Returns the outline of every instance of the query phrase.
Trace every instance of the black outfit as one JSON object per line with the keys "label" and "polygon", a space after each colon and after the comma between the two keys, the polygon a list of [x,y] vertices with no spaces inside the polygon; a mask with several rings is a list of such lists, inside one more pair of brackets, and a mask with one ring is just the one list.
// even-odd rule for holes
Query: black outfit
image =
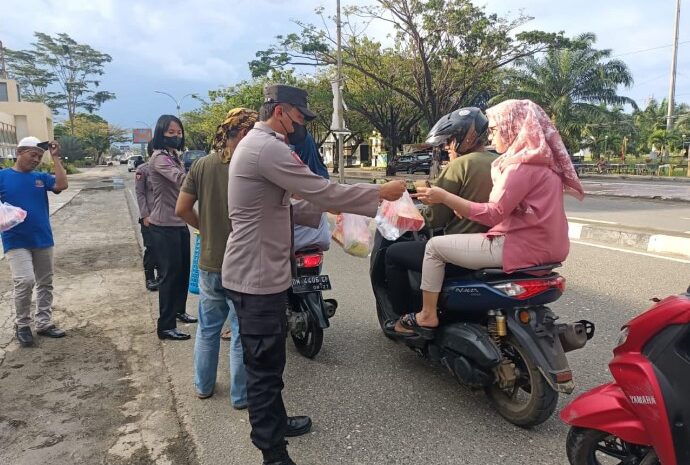
{"label": "black outfit", "polygon": [[266,461],[280,460],[287,444],[285,440],[287,429],[287,415],[281,393],[284,384],[282,377],[286,361],[287,314],[287,290],[276,294],[257,295],[241,293],[225,289],[226,294],[233,302],[238,317],[247,377],[247,396],[249,419],[252,426],[251,439],[254,445],[263,451],[266,458],[271,457]]}
{"label": "black outfit", "polygon": [[408,241],[391,244],[386,250],[385,263],[386,279],[389,298],[393,306],[394,311],[402,315],[407,313],[416,312],[421,308],[421,302],[418,295],[414,294],[411,289],[408,271],[414,271],[421,272],[425,253],[426,241]]}
{"label": "black outfit", "polygon": [[191,260],[190,255],[190,234],[187,226],[160,226],[151,224],[149,228],[156,260],[159,267],[159,306],[160,314],[157,327],[159,332],[176,328],[176,315],[186,313],[186,304],[189,282],[189,277]]}
{"label": "black outfit", "polygon": [[155,271],[158,267],[153,249],[153,241],[149,227],[145,226],[142,219],[139,219],[140,229],[145,249],[143,259],[143,265],[145,273],[145,278],[148,282],[150,280],[155,280],[156,275]]}

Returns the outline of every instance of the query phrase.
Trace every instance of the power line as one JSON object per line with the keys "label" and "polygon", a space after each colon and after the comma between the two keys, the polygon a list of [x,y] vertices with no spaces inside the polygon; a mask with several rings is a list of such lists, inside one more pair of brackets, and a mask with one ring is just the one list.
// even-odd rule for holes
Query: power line
{"label": "power line", "polygon": [[[643,53],[645,52],[657,50],[666,48],[673,47],[673,44],[669,44],[667,45],[659,46],[651,48],[636,50],[628,52],[626,52],[616,55],[615,55],[610,58],[617,58],[635,54]],[[690,39],[685,41],[679,42],[678,46],[679,45],[682,45],[690,43]]]}

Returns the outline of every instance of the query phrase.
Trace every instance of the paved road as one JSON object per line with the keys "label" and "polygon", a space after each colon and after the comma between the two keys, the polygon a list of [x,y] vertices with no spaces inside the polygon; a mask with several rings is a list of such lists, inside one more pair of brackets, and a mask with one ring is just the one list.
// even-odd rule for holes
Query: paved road
{"label": "paved road", "polygon": [[590,180],[584,179],[583,184],[587,192],[592,194],[617,196],[619,195],[639,197],[654,197],[662,199],[677,199],[686,201],[690,201],[690,183],[685,182],[681,183],[677,183],[658,181],[642,181],[618,179],[604,180]]}
{"label": "paved road", "polygon": [[[385,338],[378,329],[367,273],[368,261],[348,256],[336,246],[326,256],[325,272],[330,275],[335,288],[330,294],[340,302],[338,313],[326,333],[323,351],[313,360],[303,359],[288,342],[288,363],[285,375],[285,400],[290,414],[310,414],[314,420],[314,430],[310,435],[289,441],[293,457],[299,465],[469,464],[565,465],[564,445],[567,429],[555,416],[537,428],[525,430],[512,426],[495,413],[483,394],[460,386],[440,367],[418,357],[409,350]],[[576,394],[608,380],[607,364],[620,326],[633,316],[647,308],[651,297],[681,292],[690,284],[690,261],[676,261],[573,243],[571,255],[561,273],[568,279],[568,291],[553,307],[565,322],[587,318],[597,323],[597,336],[586,348],[569,356],[577,384]],[[228,395],[227,358],[222,356],[215,396],[201,401],[194,394],[192,376],[192,341],[181,343],[164,342],[164,355],[181,420],[197,447],[197,455],[201,464],[260,464],[260,454],[250,443],[247,414],[230,409]],[[569,204],[569,212],[596,218],[618,219],[663,210],[671,217],[676,212],[672,204],[621,200],[592,199],[577,211]],[[188,311],[196,314],[197,297],[189,296]],[[559,403],[559,410],[568,401],[567,396]],[[184,327],[194,333],[194,324]]]}
{"label": "paved road", "polygon": [[647,230],[659,230],[678,233],[678,232],[690,234],[690,203],[664,200],[655,200],[620,197],[600,197],[589,195],[581,202],[569,196],[565,200],[566,210],[569,220],[577,222],[583,220],[589,222],[614,225],[619,224]]}
{"label": "paved road", "polygon": [[[285,397],[290,413],[311,415],[315,423],[313,434],[290,441],[293,456],[299,465],[362,464],[436,464],[500,465],[565,464],[564,446],[567,429],[556,417],[529,431],[512,426],[495,413],[483,395],[460,386],[443,369],[417,357],[409,350],[386,339],[378,329],[367,274],[367,261],[348,256],[336,248],[327,254],[325,271],[331,275],[335,290],[330,294],[342,303],[326,334],[323,351],[313,360],[302,359],[289,342]],[[569,356],[577,383],[577,394],[609,379],[606,366],[620,326],[649,305],[649,298],[680,292],[690,283],[690,265],[576,244],[562,274],[568,278],[568,292],[553,306],[565,322],[587,318],[596,322],[599,331],[588,347]],[[171,378],[185,423],[197,441],[199,458],[203,464],[259,464],[259,454],[249,445],[246,413],[233,411],[228,404],[225,362],[221,367],[215,397],[204,401],[194,398],[191,377],[190,344],[168,344],[166,357],[171,369]]]}

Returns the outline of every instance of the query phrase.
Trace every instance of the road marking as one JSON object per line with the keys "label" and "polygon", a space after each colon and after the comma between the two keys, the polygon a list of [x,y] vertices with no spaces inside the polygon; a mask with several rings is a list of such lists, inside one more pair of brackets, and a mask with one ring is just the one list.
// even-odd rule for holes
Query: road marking
{"label": "road marking", "polygon": [[682,217],[679,219],[686,220],[690,220],[690,217]]}
{"label": "road marking", "polygon": [[625,249],[614,247],[607,246],[580,241],[571,239],[570,243],[574,243],[587,246],[609,250],[627,253],[655,258],[659,258],[662,259],[686,264],[690,264],[690,260],[686,260],[682,259],[658,255],[651,253],[644,252]]}
{"label": "road marking", "polygon": [[619,224],[619,223],[608,221],[600,220],[596,220],[587,218],[573,217],[572,216],[567,218],[568,220],[583,221],[593,223],[599,223],[604,224],[615,225]]}

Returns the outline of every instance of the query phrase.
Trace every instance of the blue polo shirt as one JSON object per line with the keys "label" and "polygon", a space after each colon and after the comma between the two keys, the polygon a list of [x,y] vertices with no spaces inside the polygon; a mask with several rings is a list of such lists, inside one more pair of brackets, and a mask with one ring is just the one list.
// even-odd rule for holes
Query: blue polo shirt
{"label": "blue polo shirt", "polygon": [[2,241],[5,254],[10,250],[20,248],[41,248],[52,247],[54,243],[49,218],[49,207],[47,193],[55,187],[55,177],[51,174],[33,171],[28,173],[23,173],[10,168],[0,170],[0,200],[23,209],[28,213],[23,222],[7,231],[2,232]]}

